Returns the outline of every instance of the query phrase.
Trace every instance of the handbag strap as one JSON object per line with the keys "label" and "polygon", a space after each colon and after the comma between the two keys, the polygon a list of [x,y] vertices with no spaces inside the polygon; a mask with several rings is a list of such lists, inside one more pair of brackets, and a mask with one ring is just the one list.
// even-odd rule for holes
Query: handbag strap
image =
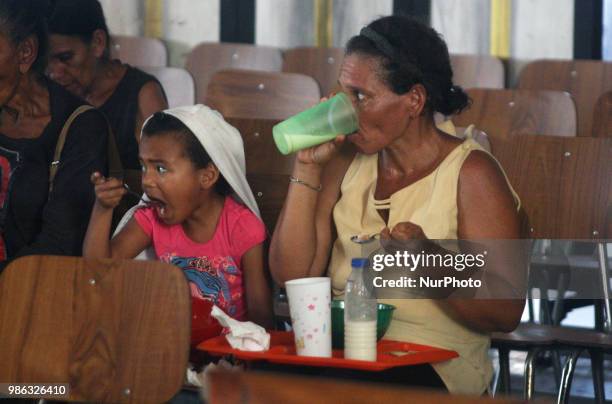
{"label": "handbag strap", "polygon": [[59,168],[61,155],[66,139],[68,132],[73,121],[81,114],[94,108],[89,105],[82,105],[75,109],[66,121],[59,135],[56,145],[52,162],[51,161],[49,172],[49,190],[48,195],[50,196],[53,186],[56,175]]}
{"label": "handbag strap", "polygon": [[[49,172],[49,186],[48,195],[50,196],[53,189],[54,181],[61,162],[61,154],[65,144],[70,127],[74,120],[81,114],[90,110],[94,109],[94,107],[89,105],[81,105],[73,111],[66,121],[59,135],[56,145],[52,162],[51,161]],[[120,178],[123,176],[123,170],[115,140],[114,135],[107,120],[108,130],[108,140],[107,145],[109,176]]]}

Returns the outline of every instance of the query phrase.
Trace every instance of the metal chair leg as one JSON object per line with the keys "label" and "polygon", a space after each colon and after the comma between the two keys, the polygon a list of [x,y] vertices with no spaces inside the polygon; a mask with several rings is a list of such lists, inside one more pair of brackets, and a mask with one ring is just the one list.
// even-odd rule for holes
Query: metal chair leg
{"label": "metal chair leg", "polygon": [[605,332],[609,333],[612,332],[612,310],[610,300],[610,295],[607,263],[606,244],[600,241],[597,245],[598,253],[598,257],[600,270],[600,274],[602,282],[604,299],[604,326]]}
{"label": "metal chair leg", "polygon": [[495,371],[494,369],[494,374],[491,382],[489,388],[489,395],[492,397],[496,397],[497,393],[499,389],[500,381],[500,371],[499,366]]}
{"label": "metal chair leg", "polygon": [[563,369],[559,391],[558,393],[557,404],[567,404],[569,401],[572,380],[577,361],[582,349],[571,351],[566,362]]}
{"label": "metal chair leg", "polygon": [[539,348],[532,348],[528,353],[525,363],[525,369],[524,373],[525,377],[524,382],[524,391],[523,398],[526,400],[532,400],[535,389],[535,375],[534,360],[542,350]]}
{"label": "metal chair leg", "polygon": [[535,322],[535,315],[533,301],[533,293],[532,288],[528,288],[528,297],[527,302],[529,318],[529,322],[531,323]]}
{"label": "metal chair leg", "polygon": [[603,299],[596,299],[594,300],[595,316],[595,330],[602,332],[604,331],[604,321],[605,323],[604,314]]}
{"label": "metal chair leg", "polygon": [[604,404],[605,400],[604,375],[603,370],[603,361],[604,357],[603,352],[596,350],[589,350],[591,361],[595,402]]}
{"label": "metal chair leg", "polygon": [[500,365],[499,374],[500,374],[499,378],[498,389],[500,384],[502,391],[505,395],[509,395],[511,390],[510,379],[509,349],[505,347],[501,347],[498,349],[499,355],[499,367]]}
{"label": "metal chair leg", "polygon": [[556,350],[552,350],[551,353],[551,358],[556,385],[559,386],[561,383],[562,373],[562,369],[560,356],[560,352]]}

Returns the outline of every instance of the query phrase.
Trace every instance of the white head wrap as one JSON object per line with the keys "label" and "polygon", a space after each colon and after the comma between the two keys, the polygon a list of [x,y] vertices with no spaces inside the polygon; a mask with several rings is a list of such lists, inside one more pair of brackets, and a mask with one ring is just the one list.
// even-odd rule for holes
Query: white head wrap
{"label": "white head wrap", "polygon": [[[244,150],[242,138],[238,130],[226,122],[220,113],[200,104],[190,106],[186,106],[165,110],[164,112],[177,118],[190,129],[200,142],[212,160],[232,189],[234,198],[241,202],[256,215],[261,218],[259,210],[253,194],[246,180],[246,174]],[[131,218],[138,206],[135,206],[126,213],[115,230],[115,236],[124,227]],[[149,247],[135,259],[155,259],[155,252]],[[143,123],[144,128],[151,117],[150,117]]]}
{"label": "white head wrap", "polygon": [[[244,148],[242,138],[238,130],[226,122],[220,113],[201,104],[186,106],[165,110],[164,112],[177,118],[190,129],[200,142],[234,192],[234,196],[260,218],[260,213],[253,194],[246,180],[246,174]],[[147,124],[145,120],[143,127]]]}

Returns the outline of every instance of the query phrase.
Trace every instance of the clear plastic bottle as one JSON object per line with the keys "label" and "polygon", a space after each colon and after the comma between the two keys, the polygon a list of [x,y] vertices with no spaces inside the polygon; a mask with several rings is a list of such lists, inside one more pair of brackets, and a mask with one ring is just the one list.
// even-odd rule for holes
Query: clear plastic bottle
{"label": "clear plastic bottle", "polygon": [[372,285],[366,285],[364,278],[364,271],[368,264],[367,258],[354,258],[351,263],[352,271],[347,281],[345,292],[344,319],[344,358],[349,359],[375,361],[376,357],[377,302],[374,295]]}

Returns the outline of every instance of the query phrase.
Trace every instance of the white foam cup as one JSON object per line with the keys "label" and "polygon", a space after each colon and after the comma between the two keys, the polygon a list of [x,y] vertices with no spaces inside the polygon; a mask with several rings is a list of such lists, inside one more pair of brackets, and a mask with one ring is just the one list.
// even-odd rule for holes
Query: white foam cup
{"label": "white foam cup", "polygon": [[302,356],[331,357],[332,352],[331,345],[331,288],[330,277],[312,277],[292,280],[285,283],[293,329],[297,354]]}

